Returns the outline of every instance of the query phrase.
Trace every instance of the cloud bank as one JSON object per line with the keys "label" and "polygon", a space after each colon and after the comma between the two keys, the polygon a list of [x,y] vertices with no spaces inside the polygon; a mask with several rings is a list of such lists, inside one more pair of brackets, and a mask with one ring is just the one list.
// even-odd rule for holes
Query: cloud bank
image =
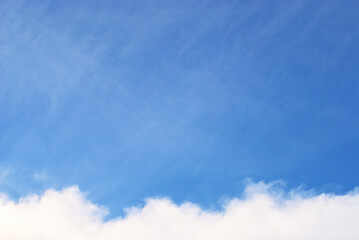
{"label": "cloud bank", "polygon": [[35,195],[22,198],[17,201],[10,200],[4,193],[0,198],[0,239],[13,240],[55,240],[59,239],[84,240],[112,240],[116,239],[137,240],[155,239],[160,240],[178,239],[195,240],[204,239],[208,240],[268,239],[278,240],[283,239],[359,239],[359,191],[355,190],[343,195],[320,194],[316,195],[296,191],[286,192],[270,184],[260,183],[247,185],[243,199],[233,199],[227,202],[222,211],[210,211],[204,210],[192,203],[177,205],[167,199],[148,199],[142,208],[133,207],[128,209],[125,216],[107,221],[103,219],[107,212],[105,208],[96,205],[87,200],[84,194],[76,187],[70,187],[60,191],[48,190],[42,196]]}

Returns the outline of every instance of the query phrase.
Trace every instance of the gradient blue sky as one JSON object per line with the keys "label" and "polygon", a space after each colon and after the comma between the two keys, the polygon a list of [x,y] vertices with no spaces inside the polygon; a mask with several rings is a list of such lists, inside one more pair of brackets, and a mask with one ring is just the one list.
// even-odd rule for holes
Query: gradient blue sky
{"label": "gradient blue sky", "polygon": [[82,191],[88,192],[90,199],[109,207],[114,215],[121,214],[122,208],[141,203],[145,197],[168,196],[176,202],[191,201],[207,208],[216,207],[222,198],[240,196],[245,178],[268,181],[283,179],[290,187],[302,185],[320,191],[343,192],[359,185],[359,1],[353,1],[160,1],[80,1],[28,1],[8,0],[0,3],[0,191],[15,197],[30,193],[77,184]]}

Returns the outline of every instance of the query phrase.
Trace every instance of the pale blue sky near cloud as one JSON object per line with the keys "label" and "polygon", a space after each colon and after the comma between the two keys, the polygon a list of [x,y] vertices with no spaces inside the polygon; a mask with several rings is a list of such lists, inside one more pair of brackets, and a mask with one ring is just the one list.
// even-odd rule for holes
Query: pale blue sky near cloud
{"label": "pale blue sky near cloud", "polygon": [[214,207],[222,197],[239,195],[245,178],[270,181],[283,178],[291,186],[304,185],[324,191],[344,192],[358,185],[359,129],[358,39],[359,35],[359,3],[354,1],[83,1],[1,1],[0,11],[0,190],[13,196],[76,184],[95,201],[108,206],[115,213],[127,206],[139,203],[147,196],[167,196],[177,201],[191,201],[207,207]]}

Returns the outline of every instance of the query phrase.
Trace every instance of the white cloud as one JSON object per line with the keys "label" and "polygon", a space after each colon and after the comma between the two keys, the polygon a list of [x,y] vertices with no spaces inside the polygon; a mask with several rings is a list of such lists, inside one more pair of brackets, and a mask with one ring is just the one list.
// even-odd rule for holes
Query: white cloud
{"label": "white cloud", "polygon": [[203,210],[194,204],[188,203],[177,205],[166,199],[149,199],[143,208],[129,208],[125,217],[104,221],[106,210],[88,201],[82,193],[75,187],[67,188],[61,191],[48,190],[41,196],[34,195],[23,198],[15,202],[9,199],[3,194],[0,198],[0,239],[13,240],[55,240],[59,239],[84,240],[110,240],[114,239],[139,240],[153,239],[160,240],[179,239],[194,240],[203,239],[207,240],[216,239],[236,240],[241,239],[276,239],[326,239],[359,239],[359,192],[355,191],[342,195],[310,195],[293,191],[288,194],[271,185],[260,182],[246,187],[245,198],[230,200],[222,211],[214,212]]}

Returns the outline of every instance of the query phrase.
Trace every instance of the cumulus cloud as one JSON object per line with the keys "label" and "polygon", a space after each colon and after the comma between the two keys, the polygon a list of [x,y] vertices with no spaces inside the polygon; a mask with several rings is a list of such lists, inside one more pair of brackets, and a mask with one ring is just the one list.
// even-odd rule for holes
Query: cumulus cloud
{"label": "cumulus cloud", "polygon": [[167,199],[148,199],[142,208],[133,207],[127,210],[126,216],[106,221],[103,218],[108,211],[104,208],[87,201],[84,194],[76,187],[69,187],[61,191],[49,190],[40,196],[36,195],[24,197],[17,201],[9,200],[5,194],[0,196],[0,239],[13,240],[55,240],[59,239],[84,240],[110,240],[114,239],[139,240],[153,239],[160,240],[174,240],[178,239],[195,240],[203,239],[207,240],[216,239],[236,240],[241,239],[273,239],[277,240],[284,239],[359,239],[359,192],[355,190],[343,195],[324,194],[316,195],[296,191],[286,192],[270,185],[261,182],[247,186],[243,199],[233,199],[227,202],[221,211],[212,211],[204,210],[192,203],[177,205]]}

